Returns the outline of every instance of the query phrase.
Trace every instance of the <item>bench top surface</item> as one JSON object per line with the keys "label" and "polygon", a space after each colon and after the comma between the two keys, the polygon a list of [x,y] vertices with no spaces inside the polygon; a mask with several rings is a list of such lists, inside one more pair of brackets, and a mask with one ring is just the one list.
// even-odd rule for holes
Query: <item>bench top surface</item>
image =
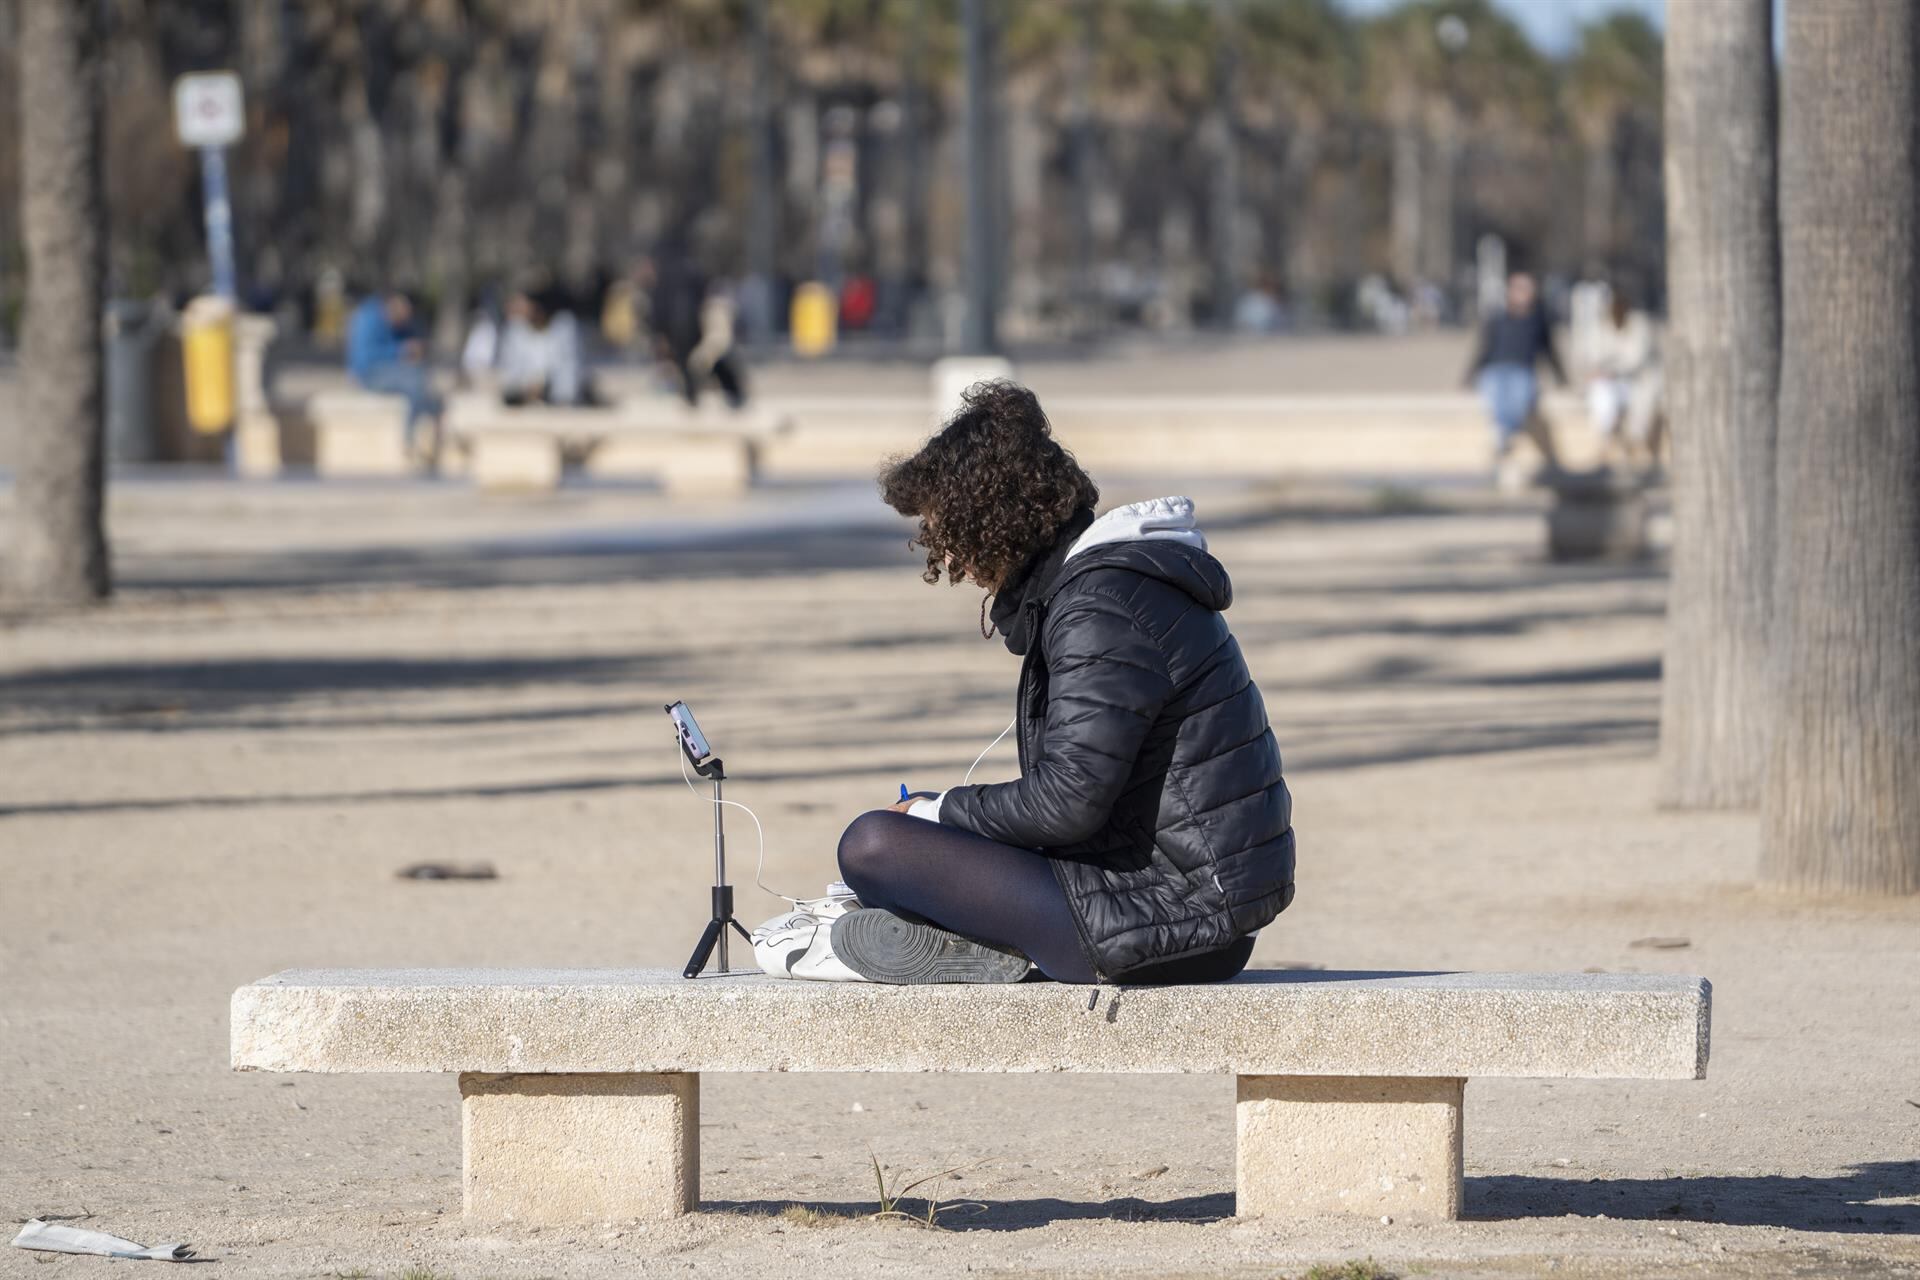
{"label": "bench top surface", "polygon": [[1669,975],[1253,971],[1225,984],[1159,988],[1093,987],[1038,983],[991,987],[901,987],[788,981],[741,973],[687,980],[669,971],[638,969],[289,970],[236,990],[232,1003],[232,1065],[241,1070],[340,1072],[641,1073],[681,1071],[1140,1072],[1351,1076],[1701,1078],[1707,1063],[1711,987],[1701,978]]}
{"label": "bench top surface", "polygon": [[570,437],[681,435],[738,439],[759,438],[782,434],[790,426],[787,417],[772,408],[758,404],[735,409],[706,404],[691,409],[676,397],[635,397],[603,404],[568,406],[534,404],[509,407],[493,396],[460,395],[447,402],[446,426],[454,434],[509,434]]}

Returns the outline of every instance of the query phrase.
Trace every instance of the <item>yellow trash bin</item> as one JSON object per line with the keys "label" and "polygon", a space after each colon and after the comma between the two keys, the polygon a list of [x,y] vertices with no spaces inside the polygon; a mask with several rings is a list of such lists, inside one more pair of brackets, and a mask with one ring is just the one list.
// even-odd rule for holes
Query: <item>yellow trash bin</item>
{"label": "yellow trash bin", "polygon": [[638,320],[633,287],[624,281],[617,281],[608,288],[603,302],[600,323],[602,337],[612,347],[623,349],[631,345],[638,334]]}
{"label": "yellow trash bin", "polygon": [[820,356],[831,351],[837,340],[837,306],[834,294],[825,284],[810,282],[795,288],[790,311],[790,328],[792,347],[795,354],[804,357]]}
{"label": "yellow trash bin", "polygon": [[234,309],[230,299],[205,295],[190,301],[182,315],[181,336],[184,363],[187,417],[195,432],[214,435],[228,430],[235,418],[235,388],[233,331]]}
{"label": "yellow trash bin", "polygon": [[315,285],[314,314],[312,326],[312,337],[316,344],[328,350],[338,350],[344,345],[349,305],[346,293],[344,277],[337,269],[327,268],[321,272]]}

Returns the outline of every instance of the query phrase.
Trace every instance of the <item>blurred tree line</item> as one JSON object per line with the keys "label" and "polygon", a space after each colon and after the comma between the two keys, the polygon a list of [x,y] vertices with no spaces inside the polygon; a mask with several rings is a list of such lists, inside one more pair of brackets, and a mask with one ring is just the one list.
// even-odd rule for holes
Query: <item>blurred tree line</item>
{"label": "blurred tree line", "polygon": [[[779,288],[808,278],[860,276],[874,283],[874,327],[937,329],[963,263],[958,0],[100,0],[107,12],[105,149],[112,291],[185,294],[205,283],[196,167],[172,138],[170,85],[181,72],[230,66],[246,83],[250,132],[231,158],[243,293],[261,305],[305,305],[329,272],[355,286],[419,290],[455,325],[481,291],[536,271],[587,295],[652,251],[689,255],[715,275],[738,278],[760,267]],[[1003,333],[1018,340],[1134,322],[1169,328],[1223,321],[1235,299],[1256,288],[1308,322],[1349,322],[1356,280],[1376,273],[1445,316],[1471,304],[1473,248],[1484,234],[1502,237],[1512,258],[1551,274],[1607,276],[1655,304],[1662,275],[1660,35],[1640,17],[1621,13],[1589,27],[1566,57],[1547,57],[1489,0],[1413,0],[1366,20],[1330,0],[998,0],[997,133]],[[0,115],[0,300],[19,292],[18,162],[15,129]],[[18,6],[37,0],[0,0],[0,101],[13,101]]]}

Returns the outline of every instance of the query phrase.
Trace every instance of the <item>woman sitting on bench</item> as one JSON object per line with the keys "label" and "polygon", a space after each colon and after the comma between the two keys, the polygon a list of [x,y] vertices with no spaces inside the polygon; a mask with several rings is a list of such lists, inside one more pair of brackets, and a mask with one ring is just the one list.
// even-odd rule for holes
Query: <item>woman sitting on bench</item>
{"label": "woman sitting on bench", "polygon": [[952,419],[917,454],[892,462],[880,477],[883,500],[921,523],[914,544],[927,552],[925,579],[983,586],[982,636],[998,634],[1022,663],[1014,723],[1022,776],[1008,783],[955,787],[860,816],[846,829],[837,851],[843,878],[861,903],[832,924],[789,973],[895,983],[1021,981],[1031,970],[1063,983],[1224,981],[1245,968],[1256,932],[1291,902],[1295,856],[1290,799],[1262,700],[1223,617],[1232,589],[1184,498],[1160,498],[1094,516],[1097,487],[1058,442],[1032,392],[1004,381],[975,384]]}

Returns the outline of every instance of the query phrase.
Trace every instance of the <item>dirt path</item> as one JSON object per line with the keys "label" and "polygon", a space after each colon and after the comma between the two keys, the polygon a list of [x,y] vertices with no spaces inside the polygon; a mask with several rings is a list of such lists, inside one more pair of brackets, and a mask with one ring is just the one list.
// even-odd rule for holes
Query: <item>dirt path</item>
{"label": "dirt path", "polygon": [[[1537,560],[1538,517],[1520,511],[1368,518],[1363,497],[1302,518],[1287,494],[1199,494],[1238,597],[1232,615],[1288,757],[1302,842],[1300,900],[1260,941],[1256,964],[1699,971],[1715,982],[1714,1060],[1706,1082],[1476,1081],[1468,1091],[1468,1221],[1441,1225],[1233,1220],[1231,1081],[1205,1078],[709,1077],[702,1100],[706,1214],[679,1223],[563,1232],[470,1232],[459,1220],[457,1097],[449,1079],[237,1076],[226,1071],[226,998],[235,985],[291,965],[676,965],[703,918],[709,813],[683,786],[658,705],[690,700],[768,827],[767,881],[799,893],[822,884],[843,822],[909,784],[946,785],[1005,723],[1015,663],[976,634],[976,595],[918,585],[901,529],[861,491],[773,491],[743,509],[684,509],[614,490],[493,504],[452,489],[184,486],[123,488],[113,511],[127,592],[111,612],[0,629],[0,977],[0,1221],[60,1213],[142,1240],[189,1238],[235,1275],[615,1276],[665,1274],[1274,1274],[1353,1257],[1424,1275],[1920,1275],[1920,902],[1807,904],[1752,891],[1753,819],[1656,813],[1650,799],[1663,581],[1655,569],[1556,569]],[[968,1165],[943,1193],[983,1204],[938,1234],[856,1220],[806,1227],[774,1216],[793,1202],[853,1216],[872,1209],[871,1150],[898,1176]],[[502,878],[472,884],[399,882],[395,868],[427,858],[493,861]],[[91,1276],[109,1264],[0,1250],[0,1275]],[[754,844],[741,823],[734,846],[744,882]],[[1635,948],[1656,934],[1688,938],[1685,950]],[[749,891],[742,914],[773,914],[773,900]]]}

